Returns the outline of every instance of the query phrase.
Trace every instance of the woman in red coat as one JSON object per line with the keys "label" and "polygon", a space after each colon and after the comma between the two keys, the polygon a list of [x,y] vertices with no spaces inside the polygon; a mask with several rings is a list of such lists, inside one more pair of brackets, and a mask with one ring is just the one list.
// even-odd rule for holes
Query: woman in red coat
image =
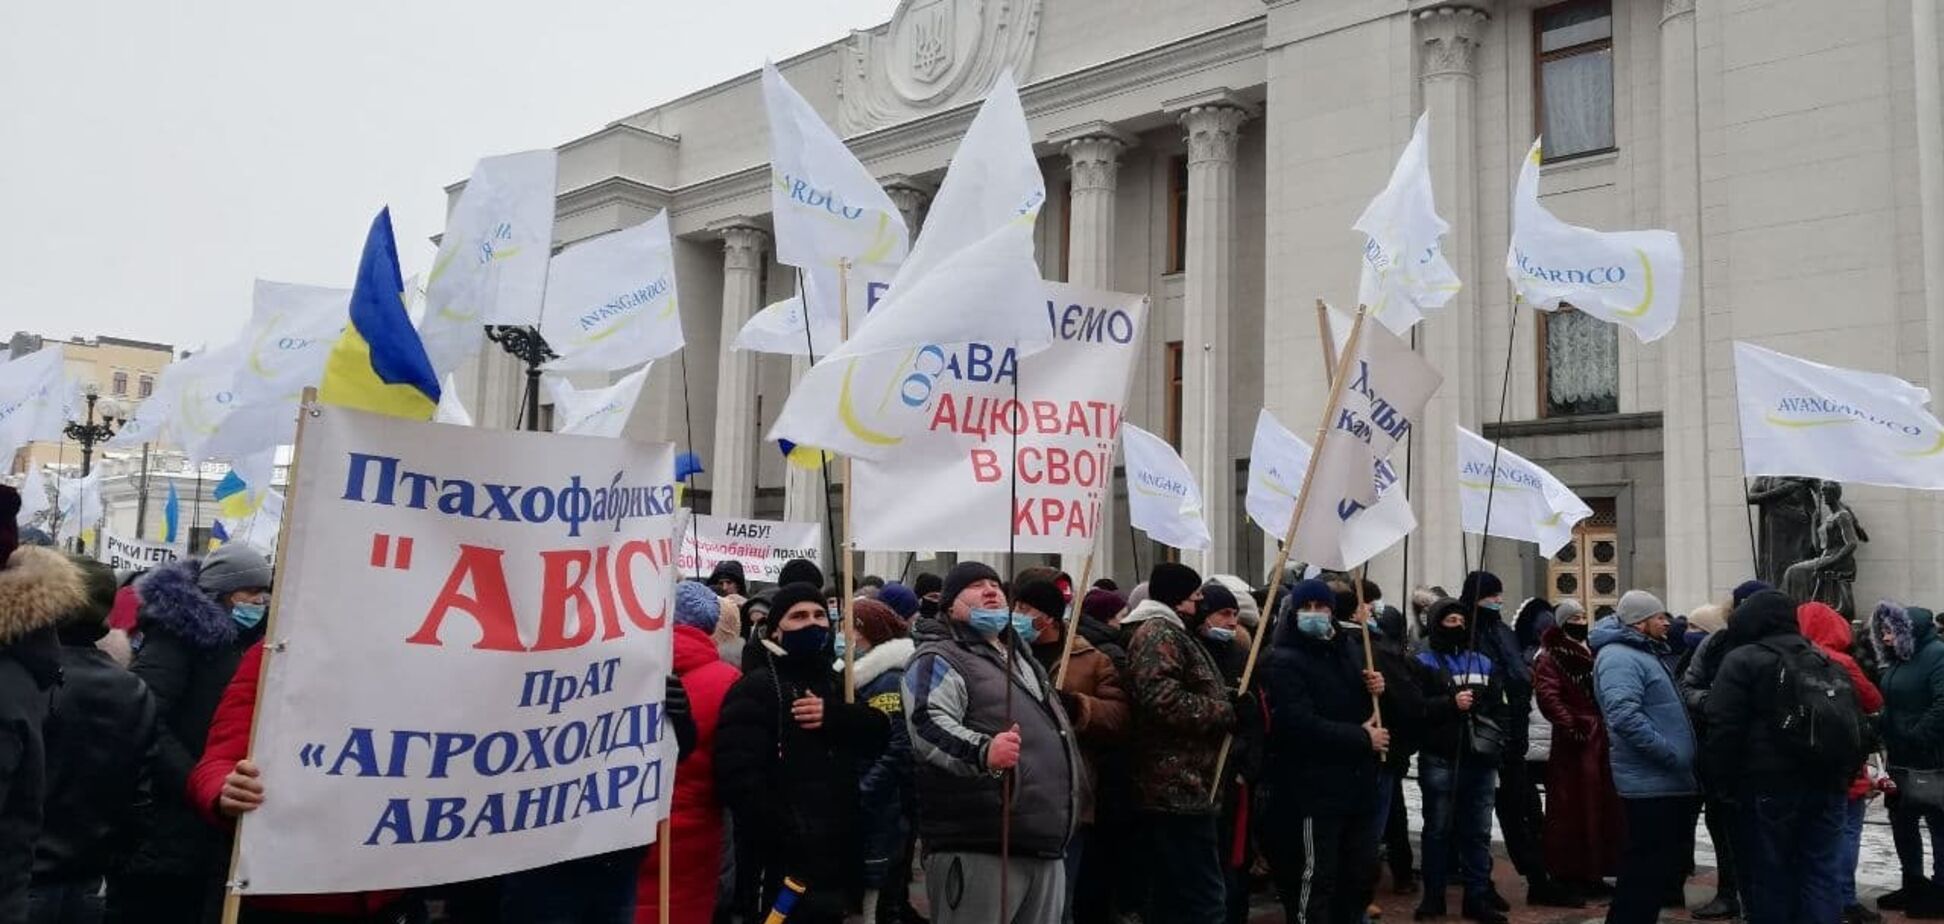
{"label": "woman in red coat", "polygon": [[1588,897],[1601,897],[1612,893],[1601,879],[1617,872],[1620,845],[1624,842],[1622,806],[1613,780],[1604,721],[1593,692],[1594,656],[1586,641],[1589,628],[1588,615],[1582,610],[1544,633],[1533,670],[1535,699],[1541,712],[1553,726],[1550,757],[1547,763],[1543,844],[1549,874]]}
{"label": "woman in red coat", "polygon": [[[721,613],[717,594],[706,585],[692,580],[677,584],[673,644],[674,672],[685,687],[697,733],[696,746],[676,768],[670,838],[675,845],[671,869],[670,924],[708,924],[713,919],[721,870],[724,810],[714,790],[712,763],[715,732],[723,701],[741,672],[721,659],[713,636]],[[648,852],[640,875],[635,919],[638,924],[655,924],[659,919],[659,847]]]}

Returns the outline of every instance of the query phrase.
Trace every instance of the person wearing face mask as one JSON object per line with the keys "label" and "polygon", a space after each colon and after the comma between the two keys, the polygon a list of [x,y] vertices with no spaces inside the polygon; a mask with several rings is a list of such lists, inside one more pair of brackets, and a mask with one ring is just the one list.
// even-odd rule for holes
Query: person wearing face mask
{"label": "person wearing face mask", "polygon": [[131,669],[150,689],[157,708],[159,759],[154,770],[155,810],[149,834],[136,845],[123,871],[108,881],[109,916],[164,922],[201,922],[206,908],[214,915],[228,862],[228,835],[204,822],[186,795],[190,774],[203,754],[217,708],[246,651],[262,639],[273,571],[266,557],[245,543],[229,543],[203,557],[187,559],[152,570],[135,584],[140,600]]}
{"label": "person wearing face mask", "polygon": [[1337,593],[1319,579],[1299,581],[1290,592],[1261,673],[1272,719],[1264,781],[1266,847],[1286,920],[1349,924],[1362,918],[1369,904],[1377,870],[1375,814],[1382,756],[1392,740],[1373,710],[1373,698],[1387,688],[1381,673],[1365,671],[1361,642],[1338,630]]}
{"label": "person wearing face mask", "polygon": [[941,576],[927,572],[918,574],[913,580],[912,589],[919,600],[917,615],[921,617],[936,617],[939,613],[939,600],[942,590],[942,581]]}
{"label": "person wearing face mask", "polygon": [[905,621],[881,598],[860,598],[853,602],[858,650],[853,670],[858,701],[885,713],[891,730],[886,748],[865,767],[860,783],[859,802],[864,824],[862,841],[864,898],[861,907],[867,921],[891,924],[909,919],[913,913],[909,901],[910,872],[916,840],[910,821],[915,808],[910,741],[904,716],[902,681],[906,665],[915,649]]}
{"label": "person wearing face mask", "polygon": [[1124,628],[1131,626],[1129,686],[1133,705],[1133,756],[1138,820],[1147,857],[1170,872],[1149,882],[1146,921],[1215,924],[1223,919],[1226,893],[1216,826],[1221,799],[1210,800],[1216,790],[1215,767],[1222,740],[1235,726],[1234,694],[1206,646],[1189,634],[1186,621],[1196,614],[1203,582],[1193,568],[1165,561],[1152,568],[1146,596],[1123,620]]}
{"label": "person wearing face mask", "polygon": [[737,833],[750,839],[749,870],[761,872],[761,909],[772,907],[787,875],[808,887],[790,917],[792,922],[824,923],[842,921],[849,892],[859,885],[855,863],[862,826],[858,798],[860,770],[880,753],[889,739],[890,723],[885,713],[863,702],[845,703],[840,674],[833,671],[834,649],[827,600],[818,584],[794,583],[778,587],[761,645],[762,658],[729,689],[717,726],[713,769],[717,794],[732,812]]}
{"label": "person wearing face mask", "polygon": [[[1010,609],[997,572],[983,563],[962,561],[942,581],[940,616],[920,619],[913,630],[917,648],[905,671],[902,693],[916,765],[918,821],[929,906],[934,924],[1009,922],[1037,924],[1059,920],[1066,898],[1064,858],[1078,821],[1081,762],[1067,717],[1047,675],[1020,635],[1033,632],[1031,616]],[[999,907],[1002,843],[1007,851],[1008,908]],[[1009,840],[1002,840],[1005,786],[1011,791]]]}
{"label": "person wearing face mask", "polygon": [[1606,724],[1593,691],[1594,657],[1588,641],[1590,624],[1587,612],[1575,601],[1563,601],[1555,610],[1559,623],[1542,631],[1534,669],[1535,702],[1552,726],[1550,757],[1546,765],[1546,806],[1542,839],[1550,872],[1568,887],[1588,897],[1604,897],[1611,892],[1602,879],[1617,874],[1624,819],[1610,764]]}
{"label": "person wearing face mask", "polygon": [[1500,754],[1505,745],[1507,714],[1503,690],[1494,661],[1471,647],[1470,603],[1447,599],[1432,604],[1425,613],[1430,626],[1427,648],[1417,658],[1427,670],[1419,675],[1427,702],[1423,748],[1419,756],[1419,781],[1423,796],[1422,873],[1423,893],[1414,919],[1427,920],[1446,916],[1445,892],[1449,862],[1455,852],[1465,892],[1461,911],[1467,920],[1505,924],[1509,907],[1491,886],[1491,820]]}
{"label": "person wearing face mask", "polygon": [[[1217,842],[1221,849],[1228,924],[1240,924],[1248,919],[1251,886],[1250,871],[1256,860],[1254,810],[1251,794],[1260,777],[1269,719],[1266,705],[1252,685],[1249,695],[1236,697],[1237,722],[1225,774],[1226,778],[1217,830]],[[1249,643],[1242,631],[1244,605],[1227,582],[1218,577],[1203,585],[1197,615],[1187,626],[1214,659],[1229,689],[1238,689],[1248,654]]]}

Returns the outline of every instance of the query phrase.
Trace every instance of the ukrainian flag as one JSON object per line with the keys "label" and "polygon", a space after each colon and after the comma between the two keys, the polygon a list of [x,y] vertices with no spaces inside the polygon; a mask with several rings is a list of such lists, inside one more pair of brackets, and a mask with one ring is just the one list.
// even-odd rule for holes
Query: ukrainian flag
{"label": "ukrainian flag", "polygon": [[179,526],[180,512],[179,498],[175,484],[171,481],[169,488],[158,532],[157,541],[168,543],[175,543]]}
{"label": "ukrainian flag", "polygon": [[261,502],[262,493],[251,490],[247,484],[233,469],[214,487],[211,497],[218,503],[219,509],[224,517],[235,520],[245,518],[255,511]]}
{"label": "ukrainian flag", "polygon": [[221,520],[212,521],[208,543],[208,551],[213,551],[229,540],[229,535]]}
{"label": "ukrainian flag", "polygon": [[403,284],[388,207],[375,217],[366,241],[350,305],[350,322],[329,356],[319,395],[325,402],[393,416],[424,420],[433,418],[442,391],[421,339],[411,323],[403,299]]}

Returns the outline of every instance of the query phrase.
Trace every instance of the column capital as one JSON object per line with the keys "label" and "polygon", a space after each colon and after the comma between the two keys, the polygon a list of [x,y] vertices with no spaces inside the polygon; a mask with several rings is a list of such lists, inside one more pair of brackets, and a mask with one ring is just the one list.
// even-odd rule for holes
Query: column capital
{"label": "column capital", "polygon": [[[925,206],[936,192],[936,185],[905,174],[892,174],[881,179],[880,183],[896,208],[907,215],[914,214]],[[908,229],[915,233],[916,229]]]}
{"label": "column capital", "polygon": [[1132,143],[1132,138],[1104,122],[1095,122],[1053,133],[1048,140],[1059,145],[1068,158],[1074,193],[1111,192],[1116,188],[1120,156]]}
{"label": "column capital", "polygon": [[724,270],[743,270],[756,271],[762,269],[762,256],[768,242],[769,232],[757,220],[742,216],[711,223],[708,229],[721,237],[724,243]]}
{"label": "column capital", "polygon": [[1684,15],[1693,15],[1696,5],[1695,0],[1663,0],[1663,11],[1662,24],[1664,25],[1670,21]]}
{"label": "column capital", "polygon": [[1415,14],[1422,50],[1422,76],[1426,79],[1458,76],[1475,77],[1477,50],[1483,39],[1483,30],[1490,17],[1483,9],[1465,4],[1449,4],[1422,10]]}

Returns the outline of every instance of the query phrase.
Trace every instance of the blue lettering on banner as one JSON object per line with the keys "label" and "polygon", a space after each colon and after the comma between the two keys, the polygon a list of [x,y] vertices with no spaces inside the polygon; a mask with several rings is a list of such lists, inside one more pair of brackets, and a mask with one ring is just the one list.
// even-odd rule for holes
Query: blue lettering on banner
{"label": "blue lettering on banner", "polygon": [[474,800],[464,797],[390,798],[364,842],[365,846],[438,843],[537,829],[580,819],[586,816],[626,808],[630,816],[661,801],[662,761],[658,759],[640,763],[624,763],[553,783],[506,792],[493,792]]}
{"label": "blue lettering on banner", "polygon": [[1924,431],[1920,426],[1887,419],[1868,410],[1826,396],[1805,395],[1801,396],[1786,396],[1777,400],[1776,413],[1795,415],[1815,415],[1845,417],[1914,437],[1922,435]]}
{"label": "blue lettering on banner", "polygon": [[[1498,483],[1526,487],[1536,491],[1543,491],[1545,486],[1541,479],[1531,471],[1500,465],[1496,467]],[[1466,462],[1461,468],[1461,475],[1483,478],[1489,477],[1494,467],[1490,463]]]}
{"label": "blue lettering on banner", "polygon": [[1619,265],[1559,268],[1549,268],[1536,263],[1521,250],[1515,253],[1516,264],[1522,275],[1543,282],[1562,285],[1573,285],[1594,287],[1619,285],[1625,283],[1628,277],[1627,268]]}
{"label": "blue lettering on banner", "polygon": [[588,332],[610,319],[632,313],[642,306],[656,301],[668,292],[670,285],[669,278],[665,275],[652,282],[620,294],[577,318],[582,332]]}
{"label": "blue lettering on banner", "polygon": [[1188,493],[1186,486],[1177,480],[1161,476],[1155,473],[1142,471],[1137,474],[1137,478],[1141,483],[1157,490],[1179,497],[1186,497]]}
{"label": "blue lettering on banner", "polygon": [[348,466],[342,500],[423,510],[432,509],[449,516],[531,523],[565,522],[570,537],[579,537],[582,523],[610,523],[617,532],[624,520],[671,515],[676,506],[672,484],[623,485],[624,472],[616,471],[605,488],[595,479],[592,487],[583,486],[581,475],[570,476],[568,485],[560,487],[506,485],[421,473],[402,468],[397,457],[352,452],[347,454]]}
{"label": "blue lettering on banner", "polygon": [[864,208],[846,206],[834,192],[817,188],[804,179],[784,174],[783,181],[791,200],[813,209],[819,209],[848,221],[856,221],[865,214]]}

